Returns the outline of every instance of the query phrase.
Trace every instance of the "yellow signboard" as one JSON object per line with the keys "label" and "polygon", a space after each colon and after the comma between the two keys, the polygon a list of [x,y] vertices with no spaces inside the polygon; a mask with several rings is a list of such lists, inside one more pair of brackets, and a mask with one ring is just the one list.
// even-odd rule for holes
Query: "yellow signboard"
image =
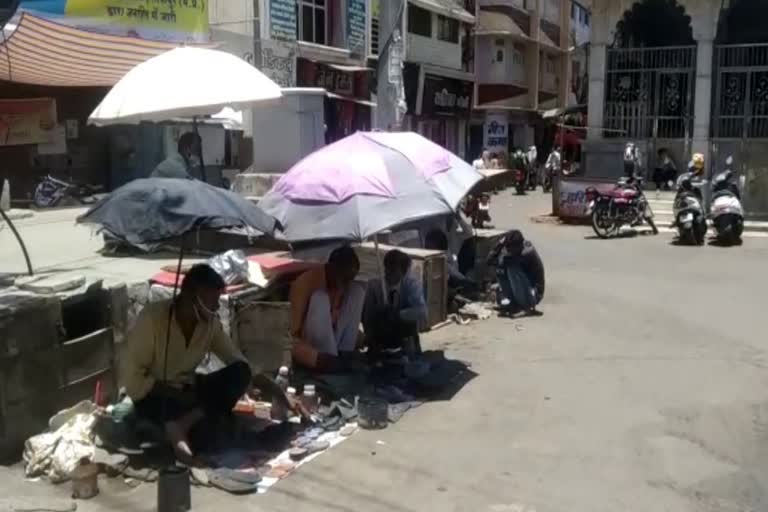
{"label": "yellow signboard", "polygon": [[61,22],[88,30],[119,35],[125,35],[155,40],[186,42],[204,42],[209,40],[208,9],[208,0],[23,0],[19,7],[34,14],[54,18]]}

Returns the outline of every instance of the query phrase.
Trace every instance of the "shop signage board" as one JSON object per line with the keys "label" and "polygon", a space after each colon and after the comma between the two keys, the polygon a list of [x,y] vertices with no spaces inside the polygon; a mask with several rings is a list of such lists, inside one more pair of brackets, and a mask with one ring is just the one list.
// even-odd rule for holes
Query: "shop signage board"
{"label": "shop signage board", "polygon": [[261,40],[261,60],[262,66],[261,71],[269,78],[282,87],[296,87],[296,48],[295,44],[276,40]]}
{"label": "shop signage board", "polygon": [[51,19],[64,24],[87,30],[115,35],[139,37],[144,39],[173,42],[206,42],[210,40],[208,17],[208,0],[22,0],[18,9],[35,15]]}
{"label": "shop signage board", "polygon": [[296,4],[296,0],[270,0],[269,7],[270,38],[286,41],[296,41],[297,23]]}
{"label": "shop signage board", "polygon": [[348,48],[353,55],[364,55],[366,52],[366,28],[367,24],[366,13],[366,0],[347,0],[347,38]]}
{"label": "shop signage board", "polygon": [[354,96],[354,78],[352,73],[324,67],[319,65],[315,74],[315,85],[325,89],[330,92],[346,96]]}
{"label": "shop signage board", "polygon": [[484,147],[492,153],[501,152],[507,153],[509,146],[508,118],[506,113],[496,113],[490,112],[486,114],[484,126]]}
{"label": "shop signage board", "polygon": [[472,83],[467,81],[427,74],[424,79],[423,93],[421,111],[421,115],[438,114],[451,114],[461,116],[468,116],[470,112],[472,104]]}
{"label": "shop signage board", "polygon": [[56,139],[57,120],[56,103],[53,98],[37,98],[35,99],[16,99],[0,100],[0,146],[11,146],[33,144],[52,144]]}

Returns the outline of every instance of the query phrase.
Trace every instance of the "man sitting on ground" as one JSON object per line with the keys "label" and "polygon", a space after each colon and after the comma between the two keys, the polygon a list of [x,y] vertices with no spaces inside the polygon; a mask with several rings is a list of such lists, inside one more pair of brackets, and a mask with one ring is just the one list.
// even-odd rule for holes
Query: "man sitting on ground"
{"label": "man sitting on ground", "polygon": [[410,273],[412,261],[408,255],[398,250],[391,250],[384,256],[384,279],[387,296],[385,301],[383,286],[380,279],[371,280],[368,284],[365,305],[363,312],[363,324],[369,351],[374,356],[386,349],[401,349],[407,353],[418,352],[418,323],[427,319],[427,310],[422,287],[417,278]]}
{"label": "man sitting on ground", "polygon": [[[163,427],[179,461],[193,465],[200,464],[191,447],[190,439],[193,429],[203,423],[214,428],[221,426],[221,421],[229,418],[236,403],[245,394],[251,383],[252,372],[244,357],[225,333],[217,316],[220,297],[226,285],[219,274],[208,265],[202,264],[191,268],[184,278],[179,295],[174,302],[167,300],[149,304],[142,310],[133,329],[128,334],[123,361],[122,384],[133,401],[138,417]],[[222,369],[205,375],[195,372],[210,351],[227,366]],[[285,399],[285,405],[294,408],[271,380],[263,376],[254,378],[258,387],[279,399]],[[170,320],[170,337],[167,336]]]}
{"label": "man sitting on ground", "polygon": [[199,157],[201,141],[200,136],[192,132],[186,132],[180,136],[177,146],[178,153],[170,156],[156,166],[150,177],[155,178],[165,178],[194,179],[192,175],[192,171],[195,165],[199,165]]}
{"label": "man sitting on ground", "polygon": [[290,293],[291,313],[291,333],[294,340],[293,357],[295,362],[306,368],[330,372],[343,370],[356,349],[365,293],[364,285],[354,281],[361,265],[355,252],[349,245],[334,249],[325,265],[308,271],[297,278],[292,285]]}
{"label": "man sitting on ground", "polygon": [[525,240],[521,232],[517,230],[512,230],[500,240],[488,256],[488,264],[496,267],[496,273],[501,292],[499,302],[502,312],[512,315],[522,312],[531,316],[540,316],[541,312],[536,309],[544,294],[545,278],[543,263],[538,253],[531,243]]}

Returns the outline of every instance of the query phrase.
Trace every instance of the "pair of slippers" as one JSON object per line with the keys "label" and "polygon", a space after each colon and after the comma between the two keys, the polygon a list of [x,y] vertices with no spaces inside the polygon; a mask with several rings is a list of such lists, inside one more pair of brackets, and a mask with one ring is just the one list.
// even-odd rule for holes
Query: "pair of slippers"
{"label": "pair of slippers", "polygon": [[261,480],[261,476],[257,473],[235,470],[228,468],[220,468],[204,470],[203,469],[193,468],[191,471],[194,479],[201,485],[214,487],[236,495],[256,493],[258,489],[258,484]]}
{"label": "pair of slippers", "polygon": [[330,447],[330,442],[323,440],[309,440],[308,442],[300,444],[293,448],[289,452],[289,457],[294,461],[299,461],[315,453],[326,450]]}

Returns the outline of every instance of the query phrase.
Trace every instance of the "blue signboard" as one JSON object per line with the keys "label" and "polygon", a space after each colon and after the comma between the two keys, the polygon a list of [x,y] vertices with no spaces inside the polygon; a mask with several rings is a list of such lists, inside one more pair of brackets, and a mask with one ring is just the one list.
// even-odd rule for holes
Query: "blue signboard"
{"label": "blue signboard", "polygon": [[366,44],[366,0],[348,0],[347,5],[347,38],[348,48],[353,55],[365,55],[367,51]]}
{"label": "blue signboard", "polygon": [[297,30],[296,0],[270,0],[270,34],[271,38],[287,41],[295,41]]}

